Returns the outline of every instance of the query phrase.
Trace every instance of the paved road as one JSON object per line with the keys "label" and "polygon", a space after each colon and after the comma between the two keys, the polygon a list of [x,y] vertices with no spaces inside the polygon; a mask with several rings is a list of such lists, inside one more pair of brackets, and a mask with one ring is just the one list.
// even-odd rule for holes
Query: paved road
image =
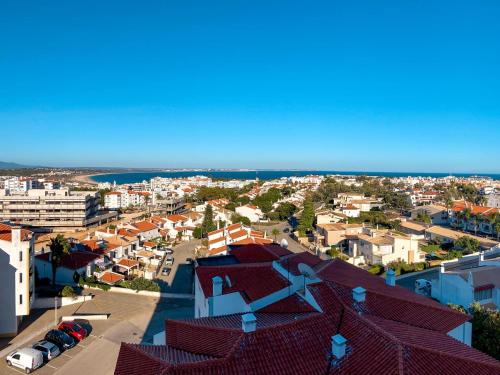
{"label": "paved road", "polygon": [[[160,285],[163,292],[178,293],[192,293],[193,277],[193,266],[185,260],[188,258],[194,259],[194,250],[196,246],[200,245],[201,241],[199,240],[193,240],[188,242],[184,242],[173,248],[174,265],[166,265],[163,263],[157,278],[165,282]],[[167,277],[161,274],[161,269],[164,267],[172,268],[170,273]]]}

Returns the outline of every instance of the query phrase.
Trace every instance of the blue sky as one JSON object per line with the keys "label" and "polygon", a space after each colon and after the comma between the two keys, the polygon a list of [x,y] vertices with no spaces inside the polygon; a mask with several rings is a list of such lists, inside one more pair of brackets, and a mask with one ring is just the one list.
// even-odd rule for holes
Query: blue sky
{"label": "blue sky", "polygon": [[11,1],[1,2],[0,21],[0,160],[29,164],[73,166],[299,168],[346,170],[456,172],[500,172],[498,149],[500,134],[500,9],[499,1],[427,0],[333,1],[118,1]]}

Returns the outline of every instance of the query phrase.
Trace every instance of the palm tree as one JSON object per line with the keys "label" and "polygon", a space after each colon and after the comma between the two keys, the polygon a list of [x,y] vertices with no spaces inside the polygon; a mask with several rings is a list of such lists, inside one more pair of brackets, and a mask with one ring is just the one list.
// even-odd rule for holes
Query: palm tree
{"label": "palm tree", "polygon": [[471,219],[472,213],[470,209],[469,208],[465,208],[463,211],[464,227],[464,231],[467,231],[467,225],[470,219]]}
{"label": "palm tree", "polygon": [[63,257],[69,253],[70,245],[67,240],[62,234],[58,234],[55,238],[51,238],[50,241],[49,247],[51,251],[50,257],[50,261],[52,265],[52,285],[54,288],[55,284],[56,274],[57,268],[61,266]]}
{"label": "palm tree", "polygon": [[272,232],[271,232],[274,238],[275,242],[277,241],[277,237],[280,233],[280,231],[276,228],[272,229]]}

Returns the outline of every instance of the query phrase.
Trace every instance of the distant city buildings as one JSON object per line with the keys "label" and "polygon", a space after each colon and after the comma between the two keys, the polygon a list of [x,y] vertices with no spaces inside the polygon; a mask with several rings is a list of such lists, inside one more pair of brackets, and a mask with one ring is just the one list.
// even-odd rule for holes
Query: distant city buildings
{"label": "distant city buildings", "polygon": [[67,189],[31,189],[24,192],[11,193],[0,190],[0,220],[13,222],[27,226],[47,228],[64,227],[85,227],[94,224],[100,223],[116,217],[116,213],[112,212],[108,213],[99,211],[99,193],[94,191],[71,191]]}

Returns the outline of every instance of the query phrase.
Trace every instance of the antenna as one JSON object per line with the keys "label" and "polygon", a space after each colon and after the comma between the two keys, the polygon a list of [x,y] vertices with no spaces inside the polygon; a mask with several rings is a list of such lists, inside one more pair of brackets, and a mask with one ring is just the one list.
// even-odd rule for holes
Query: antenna
{"label": "antenna", "polygon": [[308,278],[313,279],[317,277],[316,274],[316,272],[308,265],[304,263],[299,263],[298,265],[298,269],[301,275],[302,275]]}

